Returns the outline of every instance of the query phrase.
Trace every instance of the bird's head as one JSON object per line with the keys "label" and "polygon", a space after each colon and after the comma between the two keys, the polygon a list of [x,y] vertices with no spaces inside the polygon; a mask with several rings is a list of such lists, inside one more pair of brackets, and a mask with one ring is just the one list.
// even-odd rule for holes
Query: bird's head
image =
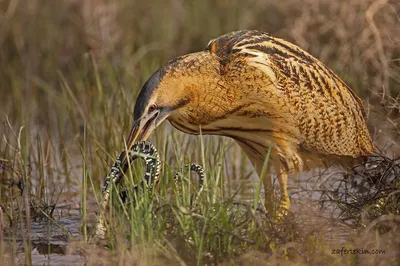
{"label": "bird's head", "polygon": [[212,87],[217,81],[219,77],[219,63],[216,56],[204,51],[179,57],[167,63],[153,74],[146,82],[138,95],[134,109],[134,117],[133,126],[127,141],[127,148],[130,149],[138,141],[142,141],[147,139],[155,128],[159,125],[166,119],[179,118],[179,119],[194,122],[195,118],[204,118],[204,112],[200,98],[207,94],[207,89]]}

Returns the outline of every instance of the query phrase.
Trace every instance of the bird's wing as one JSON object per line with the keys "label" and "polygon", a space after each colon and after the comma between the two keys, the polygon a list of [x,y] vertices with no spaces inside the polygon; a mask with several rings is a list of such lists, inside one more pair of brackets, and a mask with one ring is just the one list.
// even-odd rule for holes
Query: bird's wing
{"label": "bird's wing", "polygon": [[283,122],[291,124],[299,130],[299,141],[306,150],[315,151],[326,154],[331,154],[357,156],[370,154],[374,149],[364,120],[365,112],[360,99],[342,80],[327,67],[318,60],[300,48],[286,41],[258,31],[238,31],[220,37],[209,42],[206,50],[217,55],[220,59],[221,73],[227,79],[243,88],[242,92],[245,99],[253,101],[260,105],[264,105],[264,112],[273,112],[277,115],[286,118]]}

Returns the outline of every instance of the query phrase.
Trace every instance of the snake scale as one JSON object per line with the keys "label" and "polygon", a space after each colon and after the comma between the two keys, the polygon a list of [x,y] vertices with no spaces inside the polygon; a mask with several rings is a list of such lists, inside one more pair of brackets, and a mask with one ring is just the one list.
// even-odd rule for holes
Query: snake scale
{"label": "snake scale", "polygon": [[[116,185],[120,184],[121,180],[128,169],[131,162],[141,157],[145,161],[146,167],[146,171],[144,177],[144,179],[151,190],[153,184],[158,182],[161,169],[161,161],[157,150],[151,142],[141,141],[133,145],[132,149],[127,151],[127,155],[125,151],[120,153],[107,176],[106,176],[102,190],[102,201],[100,214],[99,214],[95,223],[92,238],[104,239],[106,231],[104,213],[109,203],[111,184]],[[199,194],[202,189],[205,175],[203,169],[200,165],[192,163],[184,166],[199,175]],[[124,203],[128,195],[126,191],[123,191],[119,194]],[[174,177],[175,183],[176,185],[181,174],[177,173]],[[139,188],[136,184],[134,188]]]}

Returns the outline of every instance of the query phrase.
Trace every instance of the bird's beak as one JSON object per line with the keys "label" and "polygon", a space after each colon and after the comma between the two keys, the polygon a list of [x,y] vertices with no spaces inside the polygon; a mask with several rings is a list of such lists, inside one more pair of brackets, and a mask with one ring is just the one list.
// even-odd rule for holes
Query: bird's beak
{"label": "bird's beak", "polygon": [[153,131],[159,123],[156,123],[158,117],[160,113],[159,109],[152,112],[147,114],[146,114],[141,117],[136,121],[135,121],[128,138],[127,143],[127,149],[130,150],[135,143],[139,141],[145,141]]}
{"label": "bird's beak", "polygon": [[167,108],[155,110],[153,112],[145,114],[137,120],[135,121],[130,133],[126,144],[127,150],[131,150],[134,144],[139,141],[143,141],[147,140],[156,127],[157,127],[171,114],[171,110]]}

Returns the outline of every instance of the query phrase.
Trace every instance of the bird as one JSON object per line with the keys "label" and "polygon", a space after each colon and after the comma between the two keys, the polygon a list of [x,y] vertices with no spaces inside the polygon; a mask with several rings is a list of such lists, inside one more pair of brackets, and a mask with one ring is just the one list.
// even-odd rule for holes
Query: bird
{"label": "bird", "polygon": [[[180,56],[168,62],[155,71],[145,83],[138,95],[133,112],[133,125],[126,143],[128,150],[138,141],[146,140],[163,121],[168,120],[174,128],[188,134],[216,135],[228,137],[236,141],[248,157],[264,186],[266,210],[279,216],[287,215],[290,208],[290,198],[288,192],[288,177],[318,167],[326,167],[331,164],[343,164],[354,159],[365,158],[373,154],[376,148],[369,133],[366,122],[366,113],[361,99],[329,68],[306,51],[288,41],[257,30],[241,30],[228,33],[210,41],[204,50]],[[280,193],[279,203],[274,197],[272,177],[273,172],[279,181]],[[267,167],[263,166],[269,153]]]}

